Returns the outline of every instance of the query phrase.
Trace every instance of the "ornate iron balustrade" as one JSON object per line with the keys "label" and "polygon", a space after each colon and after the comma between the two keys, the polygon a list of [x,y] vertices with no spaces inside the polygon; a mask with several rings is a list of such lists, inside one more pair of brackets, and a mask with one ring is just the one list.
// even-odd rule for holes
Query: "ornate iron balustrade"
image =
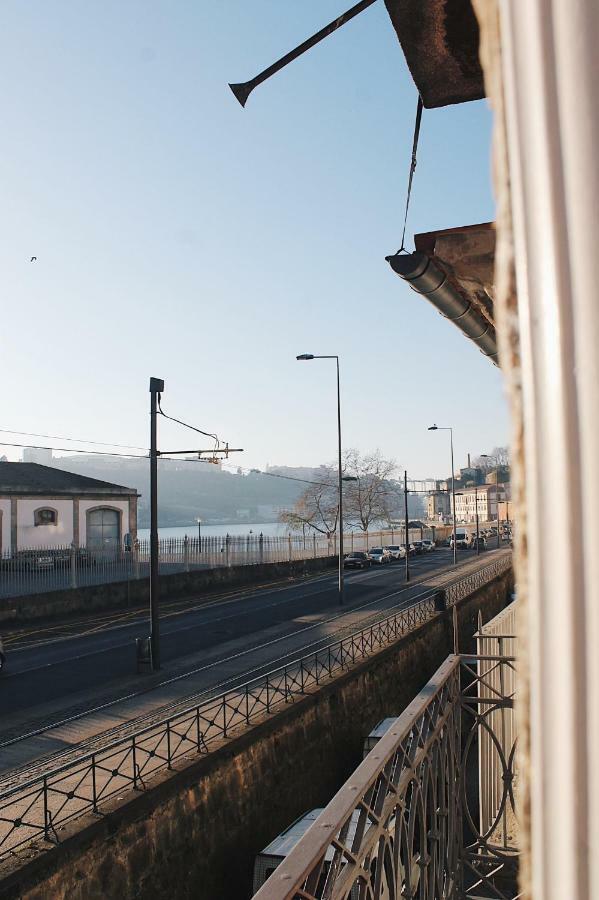
{"label": "ornate iron balustrade", "polygon": [[[166,718],[135,730],[109,743],[102,749],[84,755],[0,793],[0,858],[35,840],[59,842],[59,829],[83,814],[100,811],[105,802],[130,790],[144,790],[151,779],[160,771],[173,769],[174,764],[208,753],[241,729],[255,723],[281,706],[299,698],[428,621],[435,615],[435,597],[438,587],[430,595],[409,607],[377,621],[310,654],[213,698],[196,703]],[[508,568],[510,560],[498,560],[482,569],[486,576],[479,580],[479,586],[492,580]]]}
{"label": "ornate iron balustrade", "polygon": [[453,606],[461,600],[478,590],[490,581],[493,577],[497,577],[511,568],[512,563],[511,554],[504,554],[485,567],[469,574],[445,587],[446,606]]}
{"label": "ornate iron balustrade", "polygon": [[516,898],[517,850],[512,842],[497,844],[493,839],[497,824],[506,809],[515,820],[512,784],[514,753],[500,754],[504,777],[504,793],[496,821],[484,832],[479,826],[476,781],[478,770],[477,737],[489,728],[489,709],[513,706],[513,697],[498,696],[485,680],[489,671],[514,666],[514,659],[450,656],[344,785],[308,831],[255,896],[255,900],[392,900],[481,900],[485,898]]}

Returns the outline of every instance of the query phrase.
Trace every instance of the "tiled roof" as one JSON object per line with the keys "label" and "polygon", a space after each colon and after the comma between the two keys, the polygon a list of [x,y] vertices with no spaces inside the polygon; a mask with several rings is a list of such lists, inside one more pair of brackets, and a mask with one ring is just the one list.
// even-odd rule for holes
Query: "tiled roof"
{"label": "tiled roof", "polygon": [[138,493],[135,488],[130,488],[62,470],[57,468],[33,463],[0,461],[0,495],[17,494],[47,495],[51,496],[63,494],[69,496],[90,494],[123,495],[134,496]]}

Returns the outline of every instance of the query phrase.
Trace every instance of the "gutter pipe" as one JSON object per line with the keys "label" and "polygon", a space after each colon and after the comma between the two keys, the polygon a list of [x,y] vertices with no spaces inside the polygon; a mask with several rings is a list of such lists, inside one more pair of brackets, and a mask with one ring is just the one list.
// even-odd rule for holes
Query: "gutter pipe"
{"label": "gutter pipe", "polygon": [[422,252],[417,251],[410,254],[395,254],[386,258],[394,272],[407,282],[411,288],[425,297],[437,308],[442,315],[452,321],[494,364],[498,365],[498,353],[495,329],[470,302],[461,295],[450,282],[446,273],[436,266],[429,256]]}

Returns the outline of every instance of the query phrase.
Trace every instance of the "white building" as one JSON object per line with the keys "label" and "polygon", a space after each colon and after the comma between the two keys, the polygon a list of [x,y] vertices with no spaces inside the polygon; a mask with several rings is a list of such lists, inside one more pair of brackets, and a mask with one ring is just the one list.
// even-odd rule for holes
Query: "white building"
{"label": "white building", "polygon": [[433,490],[427,495],[426,502],[426,511],[427,519],[431,521],[434,520],[443,521],[451,516],[451,493],[446,491],[438,490]]}
{"label": "white building", "polygon": [[71,545],[95,548],[117,548],[122,546],[125,534],[129,534],[134,541],[137,531],[137,490],[34,463],[0,461],[0,552],[14,552],[19,549],[44,547],[48,548]]}
{"label": "white building", "polygon": [[476,512],[478,503],[478,511],[479,521],[484,522],[496,520],[498,512],[498,502],[503,502],[509,498],[509,485],[482,484],[476,487],[463,488],[456,492],[455,502],[456,506],[456,521],[460,523],[470,523],[476,521]]}

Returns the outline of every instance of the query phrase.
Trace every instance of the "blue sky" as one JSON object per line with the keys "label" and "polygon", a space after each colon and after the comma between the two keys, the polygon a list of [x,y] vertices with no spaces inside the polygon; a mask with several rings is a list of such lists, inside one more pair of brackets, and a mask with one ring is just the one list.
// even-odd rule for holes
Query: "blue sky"
{"label": "blue sky", "polygon": [[[418,478],[447,472],[444,438],[425,431],[432,421],[455,426],[456,461],[507,442],[508,421],[501,374],[451,325],[391,273],[383,257],[398,248],[417,95],[382,0],[254,93],[243,111],[226,85],[249,78],[352,4],[336,0],[179,0],[172,2],[124,0],[4,0],[0,60],[2,100],[0,267],[4,314],[0,345],[5,376],[0,427],[147,446],[148,378],[165,378],[164,409],[247,449],[234,462],[246,466],[318,464],[335,457],[334,366],[326,362],[296,363],[298,352],[340,354],[345,445],[367,450],[378,447]],[[495,214],[490,182],[490,113],[484,101],[425,112],[408,233],[487,221]],[[188,446],[188,436],[167,423],[162,428],[163,445]]]}

